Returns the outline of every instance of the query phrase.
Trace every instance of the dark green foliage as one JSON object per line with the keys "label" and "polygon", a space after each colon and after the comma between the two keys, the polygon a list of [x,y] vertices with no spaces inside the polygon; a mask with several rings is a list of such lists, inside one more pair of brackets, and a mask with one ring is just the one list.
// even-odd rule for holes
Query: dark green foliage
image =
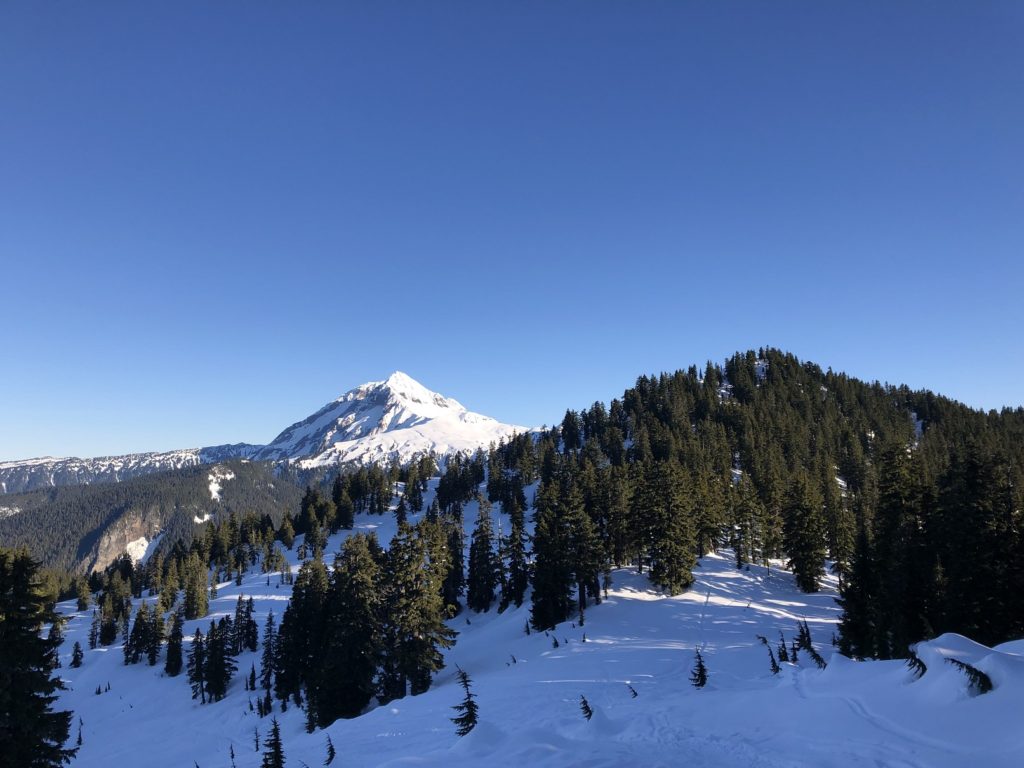
{"label": "dark green foliage", "polygon": [[[513,604],[517,607],[522,605],[529,582],[529,566],[526,550],[527,538],[523,506],[519,504],[518,496],[514,496],[505,508],[510,520],[510,535],[505,541],[505,555],[507,559],[506,577],[502,583],[501,610]],[[523,493],[520,485],[519,494]]]}
{"label": "dark green foliage", "polygon": [[707,684],[708,676],[707,669],[699,649],[695,653],[695,660],[694,667],[691,673],[690,680],[691,684],[697,688],[702,688]]}
{"label": "dark green foliage", "polygon": [[671,594],[680,593],[693,582],[692,570],[696,563],[694,535],[691,510],[685,492],[685,486],[680,470],[669,462],[659,462],[649,466],[634,501],[650,533],[648,548],[651,581]]}
{"label": "dark green foliage", "polygon": [[39,634],[44,623],[57,623],[58,619],[48,606],[48,599],[41,589],[38,564],[24,550],[0,549],[0,682],[0,754],[5,765],[33,768],[50,768],[70,762],[78,749],[64,747],[69,735],[72,712],[52,710],[52,706],[63,686],[59,678],[50,675],[57,665],[58,647],[52,636],[44,638]]}
{"label": "dark green foliage", "polygon": [[913,650],[910,649],[906,664],[912,671],[915,680],[921,678],[927,671],[927,667],[924,663]]}
{"label": "dark green foliage", "polygon": [[464,541],[462,508],[460,503],[456,503],[442,515],[431,518],[440,524],[445,538],[448,565],[443,580],[441,590],[445,608],[449,616],[456,616],[461,612],[462,606],[459,600],[464,590],[465,584],[464,561]]}
{"label": "dark green foliage", "polygon": [[206,662],[205,681],[207,697],[213,701],[220,701],[226,694],[229,683],[237,668],[237,664],[232,656],[231,649],[233,630],[227,617],[223,617],[216,624],[211,621],[206,638]]}
{"label": "dark green foliage", "polygon": [[567,619],[576,606],[582,624],[585,607],[590,597],[600,601],[599,577],[604,567],[604,552],[592,519],[586,512],[585,501],[580,484],[580,472],[572,457],[559,462],[556,475],[539,489],[536,501],[536,527],[534,539],[535,573],[531,623],[536,629],[548,629]]}
{"label": "dark green foliage", "polygon": [[324,643],[318,654],[318,668],[315,675],[316,686],[309,689],[310,708],[315,709],[320,727],[325,727],[338,718],[351,718],[360,714],[370,702],[375,690],[374,680],[381,653],[381,571],[379,563],[380,551],[375,539],[364,535],[356,535],[347,539],[340,554],[335,562],[325,606],[326,613]]}
{"label": "dark green foliage", "polygon": [[191,620],[205,616],[208,612],[209,596],[207,586],[210,581],[208,569],[201,561],[197,553],[193,552],[184,564],[184,572],[183,576],[185,594],[184,601],[185,619]]}
{"label": "dark green foliage", "polygon": [[787,663],[791,661],[784,637],[780,631],[780,641],[777,648],[778,652],[778,661]]}
{"label": "dark green foliage", "polygon": [[75,668],[81,667],[84,656],[83,650],[79,642],[77,641],[73,645],[72,658],[70,663],[70,667]]}
{"label": "dark green foliage", "polygon": [[164,636],[164,623],[162,618],[155,608],[150,608],[144,601],[137,611],[128,639],[123,648],[125,664],[136,664],[145,656],[151,666],[155,666]]}
{"label": "dark green foliage", "polygon": [[201,629],[196,628],[188,655],[187,668],[189,681],[193,699],[199,698],[202,704],[206,704],[206,692],[207,654],[206,641]]}
{"label": "dark green foliage", "polygon": [[821,578],[824,574],[824,560],[826,553],[826,542],[821,498],[804,473],[797,472],[785,501],[783,535],[784,543],[798,587],[805,592],[817,592]]}
{"label": "dark green foliage", "polygon": [[477,697],[471,690],[471,680],[466,672],[459,667],[456,674],[458,682],[464,692],[464,697],[462,702],[452,707],[458,714],[450,719],[457,726],[457,735],[461,737],[471,732],[478,722],[478,704],[473,700]]}
{"label": "dark green foliage", "polygon": [[285,760],[279,725],[275,717],[272,722],[270,735],[264,739],[264,750],[261,764],[261,768],[284,768]]}
{"label": "dark green foliage", "polygon": [[981,695],[990,692],[993,688],[993,684],[989,676],[975,667],[960,660],[953,658],[946,658],[945,660],[956,667],[968,677],[972,695]]}
{"label": "dark green foliage", "polygon": [[797,646],[808,653],[819,669],[824,669],[827,665],[826,661],[814,647],[809,627],[806,621],[802,621],[798,626],[798,633],[795,641]]}
{"label": "dark green foliage", "polygon": [[183,641],[184,619],[184,610],[180,606],[173,616],[171,629],[168,638],[165,662],[165,673],[171,677],[177,676],[181,673],[183,662]]}
{"label": "dark green foliage", "polygon": [[852,561],[848,577],[841,585],[839,603],[843,610],[840,626],[839,650],[845,655],[860,658],[874,657],[877,632],[877,589],[867,530],[862,520],[858,532]]}
{"label": "dark green foliage", "polygon": [[469,609],[478,612],[486,612],[494,601],[498,580],[500,563],[494,548],[494,536],[491,515],[491,505],[485,498],[479,497],[479,514],[471,538],[467,579],[467,605]]}
{"label": "dark green foliage", "polygon": [[285,611],[277,636],[275,666],[276,670],[275,693],[278,698],[283,700],[291,696],[298,700],[303,684],[316,686],[317,655],[322,647],[325,615],[324,606],[327,596],[329,582],[326,567],[320,558],[304,562],[296,578],[291,599]]}
{"label": "dark green foliage", "polygon": [[276,632],[274,616],[272,610],[267,616],[264,629],[262,645],[260,684],[265,691],[269,692],[272,688],[276,654]]}
{"label": "dark green foliage", "polygon": [[326,741],[326,754],[324,766],[328,766],[332,764],[336,757],[336,751],[330,736],[328,733]]}
{"label": "dark green foliage", "polygon": [[384,579],[383,659],[379,685],[382,702],[403,697],[408,691],[415,695],[428,690],[434,672],[444,667],[442,650],[453,646],[456,633],[444,623],[445,610],[441,587],[449,562],[444,532],[439,523],[422,520],[415,528],[405,525],[400,527],[387,554]]}
{"label": "dark green foliage", "polygon": [[583,716],[587,721],[590,721],[594,713],[585,696],[581,695],[580,698],[580,709]]}

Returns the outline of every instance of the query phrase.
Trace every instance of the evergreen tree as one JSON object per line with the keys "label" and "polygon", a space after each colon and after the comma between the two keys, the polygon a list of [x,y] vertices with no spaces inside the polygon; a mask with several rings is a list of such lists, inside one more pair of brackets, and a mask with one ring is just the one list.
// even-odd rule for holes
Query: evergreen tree
{"label": "evergreen tree", "polygon": [[336,511],[336,524],[340,529],[351,530],[354,526],[354,520],[355,508],[349,493],[347,484],[340,473],[335,479],[332,488],[332,498]]}
{"label": "evergreen tree", "polygon": [[274,667],[276,656],[276,633],[274,616],[272,611],[268,613],[264,628],[261,661],[260,685],[267,693],[271,690],[273,682]]}
{"label": "evergreen tree", "polygon": [[259,629],[254,617],[255,611],[254,599],[250,596],[246,603],[243,620],[244,622],[244,627],[241,632],[242,645],[243,649],[253,652],[257,651],[259,647]]}
{"label": "evergreen tree", "polygon": [[824,572],[824,560],[826,553],[826,544],[821,501],[804,472],[797,472],[786,500],[783,535],[786,549],[797,585],[803,592],[816,592]]}
{"label": "evergreen tree", "polygon": [[264,741],[264,750],[261,768],[284,768],[285,764],[285,760],[279,725],[275,717],[272,721],[271,731],[269,736]]}
{"label": "evergreen tree", "polygon": [[381,651],[381,576],[377,543],[373,537],[356,535],[347,539],[335,564],[325,607],[326,615],[323,647],[318,655],[319,667],[315,709],[320,726],[325,727],[340,717],[351,718],[360,714],[369,703],[375,691],[374,680]]}
{"label": "evergreen tree", "polygon": [[59,677],[51,677],[59,647],[39,634],[44,623],[57,621],[56,617],[48,607],[39,576],[37,563],[23,550],[0,549],[0,682],[0,754],[7,765],[31,768],[51,768],[70,762],[78,750],[63,747],[69,736],[72,712],[52,710],[56,697],[55,692],[64,688]]}
{"label": "evergreen tree", "polygon": [[505,608],[512,604],[518,607],[522,605],[529,582],[529,564],[526,551],[527,536],[523,508],[518,499],[513,497],[506,508],[510,519],[510,534],[505,543],[507,559],[507,573],[502,585],[501,608]]}
{"label": "evergreen tree", "polygon": [[479,513],[471,538],[467,582],[467,606],[472,610],[478,612],[486,612],[494,601],[498,572],[498,563],[493,547],[493,534],[490,504],[482,495],[479,499]]}
{"label": "evergreen tree", "polygon": [[648,519],[647,525],[653,530],[649,544],[651,581],[672,594],[678,594],[693,582],[692,570],[696,563],[694,543],[694,533],[679,471],[673,464],[661,462],[652,467],[645,479],[639,501]]}
{"label": "evergreen tree", "polygon": [[206,642],[201,630],[197,628],[194,635],[188,655],[187,666],[188,678],[191,688],[193,699],[199,698],[202,704],[206,704],[206,681],[207,665]]}
{"label": "evergreen tree", "polygon": [[698,648],[695,654],[695,664],[690,679],[692,685],[697,688],[702,688],[707,684],[708,678],[707,669],[703,661],[702,656]]}
{"label": "evergreen tree", "polygon": [[464,590],[465,583],[464,562],[464,540],[462,510],[460,504],[455,504],[453,510],[445,516],[441,523],[446,539],[448,562],[448,567],[444,576],[441,589],[445,608],[449,616],[456,616],[462,611],[462,606],[459,600]]}
{"label": "evergreen tree", "polygon": [[76,606],[78,611],[87,611],[92,599],[87,579],[82,579],[78,581],[76,590],[77,600]]}
{"label": "evergreen tree", "polygon": [[844,611],[840,620],[840,636],[839,649],[844,655],[862,658],[875,656],[875,642],[877,635],[876,609],[877,589],[874,582],[873,564],[867,530],[862,520],[859,528],[849,574],[840,587],[840,597],[837,601]]}
{"label": "evergreen tree", "polygon": [[182,673],[183,657],[184,607],[179,607],[174,614],[168,639],[165,662],[165,673],[172,678]]}
{"label": "evergreen tree", "polygon": [[88,644],[91,650],[97,649],[100,630],[100,616],[98,611],[94,610],[88,638]]}
{"label": "evergreen tree", "polygon": [[534,570],[531,612],[531,625],[538,630],[550,630],[568,617],[572,607],[573,575],[570,558],[570,535],[560,510],[558,487],[554,482],[542,483],[537,493],[534,541]]}
{"label": "evergreen tree", "polygon": [[73,645],[72,659],[69,665],[73,668],[77,668],[81,667],[84,656],[83,650],[79,642],[77,641]]}
{"label": "evergreen tree", "polygon": [[221,701],[226,694],[228,685],[237,668],[237,664],[231,654],[232,630],[225,617],[217,624],[211,622],[206,640],[206,694],[213,701]]}
{"label": "evergreen tree", "polygon": [[385,623],[384,628],[384,657],[381,674],[381,696],[386,701],[405,696],[407,684],[410,693],[416,695],[428,689],[434,672],[444,667],[441,650],[452,647],[456,633],[444,623],[445,611],[440,588],[448,568],[448,550],[440,524],[423,521],[414,528],[404,524],[393,539],[387,558]]}
{"label": "evergreen tree", "polygon": [[450,720],[457,726],[457,735],[461,737],[471,732],[478,722],[478,704],[474,701],[476,694],[472,693],[470,686],[472,681],[464,670],[457,668],[457,679],[464,692],[463,702],[452,707],[459,714]]}
{"label": "evergreen tree", "polygon": [[197,554],[193,552],[185,563],[185,582],[184,607],[186,620],[192,620],[207,615],[209,597],[207,589],[207,570],[200,561]]}

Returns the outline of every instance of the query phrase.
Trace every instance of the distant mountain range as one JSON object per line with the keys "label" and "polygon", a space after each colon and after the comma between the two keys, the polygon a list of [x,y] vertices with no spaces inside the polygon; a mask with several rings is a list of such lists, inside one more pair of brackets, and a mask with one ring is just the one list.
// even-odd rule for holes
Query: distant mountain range
{"label": "distant mountain range", "polygon": [[405,374],[397,371],[383,381],[366,383],[349,391],[306,418],[290,426],[266,446],[241,443],[163,452],[152,452],[98,458],[48,457],[0,463],[0,493],[17,493],[44,488],[121,481],[151,473],[176,470],[235,459],[295,463],[302,469],[395,460],[403,462],[428,452],[443,455],[474,450],[527,430],[469,411],[457,401],[432,392]]}

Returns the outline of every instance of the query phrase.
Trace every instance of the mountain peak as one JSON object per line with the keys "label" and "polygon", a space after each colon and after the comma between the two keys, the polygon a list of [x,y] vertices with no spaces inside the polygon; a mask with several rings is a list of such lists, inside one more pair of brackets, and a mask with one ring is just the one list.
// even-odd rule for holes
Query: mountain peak
{"label": "mountain peak", "polygon": [[454,401],[428,389],[408,375],[401,371],[396,371],[380,384],[398,398],[414,403],[431,404],[440,407],[452,407],[461,408],[461,405]]}
{"label": "mountain peak", "polygon": [[471,451],[525,430],[469,411],[457,401],[430,390],[402,371],[395,371],[384,380],[366,383],[347,392],[304,420],[292,425],[259,452],[255,458],[299,461],[304,465],[316,466],[353,462],[407,460],[431,450],[439,454]]}
{"label": "mountain peak", "polygon": [[399,389],[412,386],[417,387],[422,387],[422,385],[407,374],[401,371],[395,370],[383,383],[394,389]]}

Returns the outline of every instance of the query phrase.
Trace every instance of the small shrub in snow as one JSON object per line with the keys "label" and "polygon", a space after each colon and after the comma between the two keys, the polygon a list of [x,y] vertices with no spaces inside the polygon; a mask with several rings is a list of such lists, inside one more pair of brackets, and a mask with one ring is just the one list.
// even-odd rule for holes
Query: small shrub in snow
{"label": "small shrub in snow", "polygon": [[912,649],[906,663],[908,667],[912,670],[914,679],[916,680],[921,678],[927,672],[927,667],[921,659],[916,654]]}
{"label": "small shrub in snow", "polygon": [[583,715],[586,720],[590,721],[594,713],[587,700],[582,694],[580,697],[580,708]]}
{"label": "small shrub in snow", "polygon": [[706,684],[708,680],[708,673],[701,654],[699,650],[696,650],[695,664],[692,672],[690,678],[692,685],[697,688],[703,688]]}
{"label": "small shrub in snow", "polygon": [[466,672],[460,668],[457,668],[457,678],[460,685],[464,690],[464,697],[461,703],[452,707],[460,714],[450,719],[457,727],[457,734],[461,737],[471,732],[478,722],[478,704],[473,700],[475,696],[470,689],[471,680]]}

